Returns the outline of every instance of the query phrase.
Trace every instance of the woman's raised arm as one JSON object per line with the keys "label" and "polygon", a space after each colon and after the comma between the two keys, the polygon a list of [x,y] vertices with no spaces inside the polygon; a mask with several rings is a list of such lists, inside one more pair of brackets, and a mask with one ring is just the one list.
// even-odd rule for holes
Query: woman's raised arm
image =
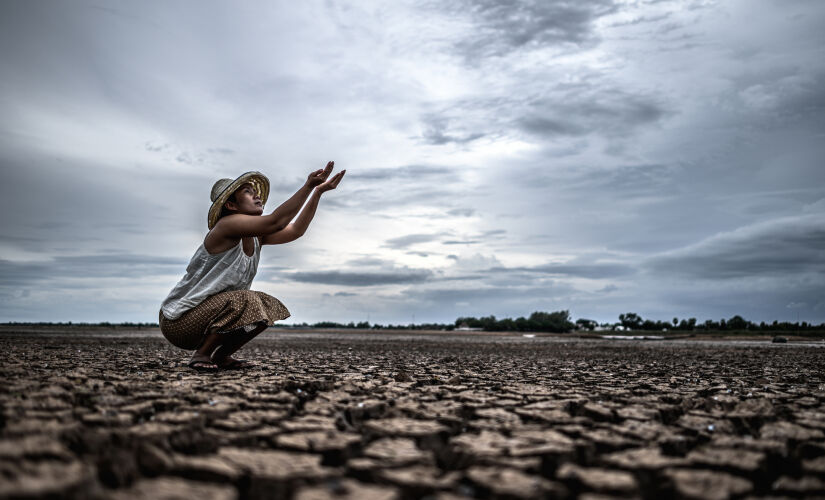
{"label": "woman's raised arm", "polygon": [[315,214],[322,194],[337,187],[347,170],[343,170],[325,182],[317,186],[314,191],[308,202],[294,222],[288,225],[283,229],[277,232],[270,234],[261,237],[261,244],[266,245],[281,244],[290,242],[302,236],[306,231]]}
{"label": "woman's raised arm", "polygon": [[235,239],[253,236],[263,236],[281,231],[297,214],[314,188],[320,185],[326,181],[334,166],[334,162],[330,161],[324,169],[319,169],[309,174],[306,182],[297,192],[268,215],[256,215],[234,214],[221,218],[212,230],[210,237],[217,239]]}

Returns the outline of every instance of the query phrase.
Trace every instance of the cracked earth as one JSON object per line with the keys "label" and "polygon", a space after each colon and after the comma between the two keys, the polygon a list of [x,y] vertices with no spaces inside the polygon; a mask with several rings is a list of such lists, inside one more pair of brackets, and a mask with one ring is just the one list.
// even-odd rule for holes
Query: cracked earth
{"label": "cracked earth", "polygon": [[606,341],[544,337],[378,333],[265,333],[238,354],[257,364],[250,370],[202,374],[186,368],[187,355],[166,342],[156,331],[100,333],[6,329],[0,335],[4,361],[0,367],[0,498],[229,499],[294,499],[615,498],[700,498],[825,497],[825,349],[820,343],[664,341]]}

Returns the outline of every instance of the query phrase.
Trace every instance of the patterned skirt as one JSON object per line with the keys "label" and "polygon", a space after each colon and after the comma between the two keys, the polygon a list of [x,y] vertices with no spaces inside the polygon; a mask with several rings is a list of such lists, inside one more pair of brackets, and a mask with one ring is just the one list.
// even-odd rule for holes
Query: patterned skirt
{"label": "patterned skirt", "polygon": [[166,319],[161,311],[159,315],[159,322],[161,331],[167,340],[177,347],[188,350],[196,350],[208,334],[214,332],[229,334],[250,331],[262,325],[271,326],[277,321],[288,318],[290,314],[286,307],[277,299],[263,292],[247,290],[238,290],[218,293],[206,299],[199,305],[187,311],[175,320]]}

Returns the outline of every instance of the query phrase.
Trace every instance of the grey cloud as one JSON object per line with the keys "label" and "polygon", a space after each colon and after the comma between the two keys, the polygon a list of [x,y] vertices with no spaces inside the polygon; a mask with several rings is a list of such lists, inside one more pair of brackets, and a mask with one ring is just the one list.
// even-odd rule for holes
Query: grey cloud
{"label": "grey cloud", "polygon": [[782,218],[751,225],[726,233],[722,233],[690,246],[653,257],[647,264],[650,270],[658,273],[713,280],[721,280],[737,278],[752,278],[768,276],[780,277],[792,275],[825,276],[825,213]]}
{"label": "grey cloud", "polygon": [[405,165],[395,167],[358,169],[347,176],[352,180],[372,180],[376,181],[405,179],[406,180],[427,177],[454,177],[456,172],[446,167],[426,165]]}
{"label": "grey cloud", "polygon": [[533,311],[539,310],[550,311],[571,308],[567,297],[576,291],[568,285],[559,283],[543,283],[539,286],[486,286],[480,283],[458,288],[441,288],[411,287],[403,292],[409,303],[424,309],[439,309],[443,311],[442,316],[451,320],[460,316],[482,316],[493,314],[499,317],[515,317],[528,315]]}
{"label": "grey cloud", "polygon": [[447,211],[447,215],[468,217],[473,216],[476,212],[476,210],[472,208],[455,208]]}
{"label": "grey cloud", "polygon": [[348,187],[348,197],[331,198],[324,201],[326,205],[344,210],[349,210],[368,213],[372,216],[383,216],[387,210],[394,212],[402,208],[414,207],[416,209],[421,209],[425,207],[431,207],[443,210],[444,204],[455,198],[455,189],[444,182],[427,185],[416,185],[412,181],[400,189],[393,190],[393,197],[391,201],[387,199],[387,194],[385,190],[379,189]]}
{"label": "grey cloud", "polygon": [[684,24],[677,22],[669,22],[671,23],[666,23],[659,26],[655,29],[656,34],[662,35],[666,35],[684,28]]}
{"label": "grey cloud", "polygon": [[372,266],[393,265],[390,261],[383,259],[375,257],[358,257],[360,258],[351,259],[346,262],[347,265],[354,266]]}
{"label": "grey cloud", "polygon": [[68,268],[83,267],[93,268],[96,267],[103,268],[110,267],[147,265],[154,266],[178,266],[182,264],[186,265],[186,261],[176,258],[110,252],[105,254],[72,256],[58,256],[53,260],[59,265],[64,265]]}
{"label": "grey cloud", "polygon": [[[660,194],[665,190],[672,192],[678,190],[673,184],[674,177],[683,170],[678,165],[650,164],[638,164],[636,165],[618,165],[584,172],[568,180],[561,181],[567,190],[575,190],[585,192],[611,192],[616,193],[623,197],[633,197]],[[548,180],[548,182],[560,182],[557,180]]]}
{"label": "grey cloud", "polygon": [[501,229],[494,229],[492,230],[487,230],[473,235],[469,235],[459,239],[457,238],[445,240],[441,242],[444,245],[471,245],[480,244],[490,240],[501,240],[508,231]]}
{"label": "grey cloud", "polygon": [[447,245],[469,245],[478,244],[482,242],[479,240],[466,239],[468,240],[447,240],[442,242],[442,244]]}
{"label": "grey cloud", "polygon": [[168,149],[170,144],[165,143],[161,144],[157,144],[150,142],[146,142],[144,146],[146,151],[155,152],[160,152]]}
{"label": "grey cloud", "polygon": [[356,296],[359,294],[341,291],[339,292],[334,293],[336,294],[332,294],[337,297],[347,297]]}
{"label": "grey cloud", "polygon": [[182,259],[120,253],[73,256],[58,256],[46,261],[22,261],[0,260],[0,281],[5,286],[23,286],[38,282],[48,281],[59,287],[59,280],[65,278],[140,278],[173,274],[181,274],[186,265],[186,261]]}
{"label": "grey cloud", "polygon": [[[429,216],[437,217],[457,199],[457,190],[462,186],[461,173],[459,169],[433,165],[408,165],[399,167],[363,169],[353,169],[352,178],[346,183],[346,196],[333,197],[323,203],[342,209],[368,213],[372,216],[382,216],[388,211],[395,215],[399,209],[410,207],[420,210],[430,207],[437,210],[438,214]],[[393,184],[386,188],[385,183]]]}
{"label": "grey cloud", "polygon": [[[464,281],[487,280],[489,277],[489,275],[482,273],[476,273],[474,274],[467,274],[451,276],[440,276],[437,281],[443,282]],[[502,282],[494,280],[488,284],[498,285]]]}
{"label": "grey cloud", "polygon": [[631,266],[619,263],[551,263],[537,266],[515,267],[500,267],[492,268],[488,271],[498,273],[510,273],[519,272],[535,274],[544,274],[571,277],[575,277],[591,279],[598,279],[613,278],[627,276],[634,274],[637,271]]}
{"label": "grey cloud", "polygon": [[41,244],[47,240],[43,237],[27,236],[19,236],[7,234],[0,234],[0,242],[5,242],[19,245],[25,247],[35,248],[37,245]]}
{"label": "grey cloud", "polygon": [[203,164],[205,160],[203,156],[197,155],[194,156],[187,152],[182,152],[175,158],[177,162],[184,164],[190,165],[194,165]]}
{"label": "grey cloud", "polygon": [[469,60],[493,56],[501,56],[518,49],[540,47],[550,45],[582,45],[594,41],[596,37],[593,31],[593,22],[600,17],[614,12],[616,8],[611,0],[595,0],[571,2],[544,0],[525,1],[521,0],[475,0],[449,7],[452,15],[468,15],[477,25],[465,38],[456,44],[457,49]]}
{"label": "grey cloud", "polygon": [[579,123],[561,121],[564,119],[569,119],[571,116],[559,112],[560,118],[553,118],[536,114],[521,119],[519,125],[525,130],[535,134],[548,136],[553,135],[562,135],[575,136],[588,134],[593,131]]}
{"label": "grey cloud", "polygon": [[395,249],[399,249],[406,248],[414,244],[430,242],[439,238],[440,234],[411,234],[386,240],[384,246]]}
{"label": "grey cloud", "polygon": [[679,317],[690,315],[702,318],[728,318],[734,314],[739,314],[748,319],[755,321],[789,320],[796,321],[798,312],[802,319],[821,316],[815,310],[816,306],[797,309],[788,309],[785,305],[792,302],[812,304],[825,294],[825,282],[810,282],[809,277],[796,274],[773,278],[748,281],[734,280],[697,280],[692,275],[685,285],[681,286],[673,282],[657,291],[657,299],[664,306],[663,310],[679,308],[683,310]]}
{"label": "grey cloud", "polygon": [[283,271],[291,269],[291,268],[286,266],[270,265],[265,264],[263,265],[259,265],[258,271],[256,275],[256,279],[262,281],[273,281],[278,279]]}
{"label": "grey cloud", "polygon": [[557,275],[572,276],[591,279],[599,279],[620,277],[633,275],[636,271],[633,267],[628,265],[615,263],[596,263],[594,264],[549,264],[523,269],[535,272],[540,272]]}
{"label": "grey cloud", "polygon": [[651,23],[656,23],[663,20],[667,19],[673,14],[670,12],[660,14],[647,16],[648,15],[644,15],[638,16],[626,21],[619,21],[611,23],[607,26],[612,27],[617,27],[628,26]]}
{"label": "grey cloud", "polygon": [[506,296],[510,298],[515,298],[519,296],[524,296],[537,291],[548,292],[545,287],[516,288],[514,287],[478,287],[477,286],[464,288],[440,288],[420,290],[410,290],[405,294],[435,302],[477,301],[481,299],[494,300],[500,300],[502,296]]}
{"label": "grey cloud", "polygon": [[825,75],[821,71],[813,72],[809,69],[804,70],[790,65],[788,67],[767,69],[757,73],[743,75],[734,81],[739,88],[738,98],[746,109],[761,116],[760,120],[754,121],[752,116],[747,116],[749,125],[767,129],[779,126],[787,126],[807,120],[814,129],[825,130],[825,122],[821,119],[825,110],[825,90],[823,86]]}
{"label": "grey cloud", "polygon": [[425,129],[422,135],[424,142],[433,145],[442,145],[451,143],[464,144],[478,139],[484,137],[484,133],[477,132],[458,135],[454,132],[448,134],[448,127],[449,121],[442,117],[433,117],[424,118]]}
{"label": "grey cloud", "polygon": [[650,96],[637,95],[619,88],[607,89],[603,87],[589,86],[571,91],[561,90],[550,98],[545,98],[529,102],[525,114],[516,120],[517,126],[529,133],[543,137],[554,136],[582,136],[594,133],[600,133],[612,136],[626,135],[638,127],[656,122],[666,115],[666,110]]}
{"label": "grey cloud", "polygon": [[380,272],[321,271],[315,272],[296,272],[282,274],[287,278],[297,282],[361,287],[385,285],[419,283],[429,280],[433,275],[432,271],[420,269],[403,270]]}
{"label": "grey cloud", "polygon": [[431,143],[461,142],[461,138],[471,138],[471,130],[492,137],[508,137],[528,135],[531,141],[550,138],[567,140],[556,145],[552,153],[555,157],[577,155],[588,148],[587,138],[592,135],[600,135],[616,140],[628,137],[642,129],[654,126],[673,114],[672,106],[661,93],[651,91],[641,92],[624,83],[612,81],[609,72],[583,70],[574,82],[542,81],[547,76],[538,71],[523,83],[521,92],[502,96],[492,96],[454,100],[428,113],[425,123],[429,130],[443,130],[448,122],[459,131],[447,137],[432,132]]}
{"label": "grey cloud", "polygon": [[491,237],[500,238],[504,236],[507,232],[506,230],[500,229],[496,229],[492,230],[483,231],[480,236],[487,237]]}
{"label": "grey cloud", "polygon": [[15,287],[28,285],[34,282],[41,281],[48,279],[48,275],[43,273],[51,268],[48,264],[42,263],[17,262],[5,260],[0,260],[0,281],[3,287]]}
{"label": "grey cloud", "polygon": [[[177,223],[193,214],[199,223],[204,220],[211,183],[200,184],[200,175],[184,175],[174,172],[145,171],[138,168],[122,169],[79,159],[55,157],[34,150],[25,161],[13,156],[14,147],[0,148],[0,168],[3,172],[3,181],[0,185],[0,212],[16,214],[3,221],[2,232],[9,237],[30,238],[39,242],[21,240],[15,246],[40,255],[51,252],[57,255],[72,253],[95,253],[100,247],[99,242],[102,238],[120,243],[124,253],[131,253],[136,243],[149,241],[144,235],[147,231],[157,234],[157,226],[174,218]],[[175,211],[170,208],[174,197]],[[68,253],[60,248],[72,248]],[[142,239],[129,237],[138,234]],[[147,249],[137,253],[149,253]]]}

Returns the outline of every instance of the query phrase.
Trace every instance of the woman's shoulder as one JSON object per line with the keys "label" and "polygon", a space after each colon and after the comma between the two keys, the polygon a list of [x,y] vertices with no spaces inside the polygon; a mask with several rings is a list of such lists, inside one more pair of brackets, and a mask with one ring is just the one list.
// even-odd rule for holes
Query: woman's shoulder
{"label": "woman's shoulder", "polygon": [[242,239],[235,239],[221,238],[213,233],[214,227],[204,238],[201,248],[210,255],[220,255],[236,247],[241,243]]}

